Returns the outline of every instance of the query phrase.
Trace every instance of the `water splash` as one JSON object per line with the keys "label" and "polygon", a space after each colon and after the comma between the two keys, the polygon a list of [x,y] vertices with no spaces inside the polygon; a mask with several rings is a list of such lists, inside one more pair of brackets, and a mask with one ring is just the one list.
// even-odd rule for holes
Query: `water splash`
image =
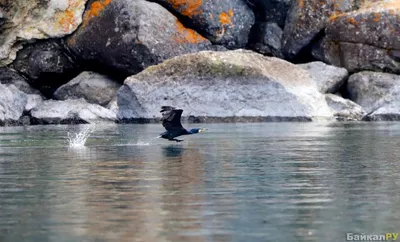
{"label": "water splash", "polygon": [[68,139],[69,147],[72,148],[84,148],[85,146],[85,144],[91,133],[93,132],[94,128],[95,127],[88,127],[82,131],[78,133],[72,134],[68,132]]}
{"label": "water splash", "polygon": [[137,143],[136,143],[132,145],[139,146],[149,146],[150,144],[150,142],[144,142],[139,140]]}
{"label": "water splash", "polygon": [[136,143],[130,145],[139,146],[149,146],[153,140],[154,140],[161,137],[162,136],[158,136],[156,137],[155,137],[147,141],[138,140]]}

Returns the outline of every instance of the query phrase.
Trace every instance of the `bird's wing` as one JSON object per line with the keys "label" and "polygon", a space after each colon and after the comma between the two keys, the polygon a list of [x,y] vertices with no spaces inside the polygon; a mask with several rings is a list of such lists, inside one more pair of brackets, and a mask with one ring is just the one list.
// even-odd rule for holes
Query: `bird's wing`
{"label": "bird's wing", "polygon": [[181,109],[173,109],[175,108],[167,110],[162,111],[163,113],[163,123],[162,123],[164,127],[167,131],[177,130],[179,129],[183,129],[183,127],[181,123],[181,117],[183,110]]}

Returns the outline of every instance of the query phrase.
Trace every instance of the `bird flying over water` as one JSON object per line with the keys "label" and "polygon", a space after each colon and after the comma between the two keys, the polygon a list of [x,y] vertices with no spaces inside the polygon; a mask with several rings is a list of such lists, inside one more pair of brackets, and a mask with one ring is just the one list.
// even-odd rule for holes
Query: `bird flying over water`
{"label": "bird flying over water", "polygon": [[181,117],[183,110],[181,109],[175,109],[174,107],[168,106],[162,106],[160,111],[163,115],[162,120],[162,125],[166,130],[167,131],[159,135],[162,138],[172,141],[180,142],[184,140],[182,140],[174,139],[177,137],[183,135],[188,135],[195,134],[201,132],[203,132],[207,129],[200,128],[196,128],[189,130],[187,130],[182,126],[181,121]]}

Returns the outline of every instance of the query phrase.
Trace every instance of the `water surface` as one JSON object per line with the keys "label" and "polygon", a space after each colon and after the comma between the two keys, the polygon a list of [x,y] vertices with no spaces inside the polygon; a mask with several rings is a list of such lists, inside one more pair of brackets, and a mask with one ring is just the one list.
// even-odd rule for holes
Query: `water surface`
{"label": "water surface", "polygon": [[97,125],[83,148],[68,148],[68,132],[78,132],[88,126],[50,126],[8,127],[0,129],[0,241],[55,241],[59,242],[74,241],[344,241],[348,232],[355,233],[378,234],[389,232],[400,232],[400,164],[400,123],[266,123],[262,124],[202,124],[209,132],[186,137],[184,142],[178,144],[159,139],[148,142],[164,130],[160,125]]}

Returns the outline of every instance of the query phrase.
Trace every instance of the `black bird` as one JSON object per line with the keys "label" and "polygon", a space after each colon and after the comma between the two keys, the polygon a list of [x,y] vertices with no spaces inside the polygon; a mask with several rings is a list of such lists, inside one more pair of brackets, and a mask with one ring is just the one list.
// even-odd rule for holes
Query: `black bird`
{"label": "black bird", "polygon": [[175,109],[174,107],[168,106],[162,106],[160,112],[163,114],[162,123],[163,126],[166,130],[167,131],[161,134],[160,133],[160,137],[172,141],[180,142],[184,140],[182,140],[174,139],[177,137],[183,135],[188,135],[195,134],[201,132],[203,132],[207,129],[200,128],[196,128],[189,130],[189,131],[184,128],[183,127],[181,123],[181,117],[183,110],[181,109]]}

